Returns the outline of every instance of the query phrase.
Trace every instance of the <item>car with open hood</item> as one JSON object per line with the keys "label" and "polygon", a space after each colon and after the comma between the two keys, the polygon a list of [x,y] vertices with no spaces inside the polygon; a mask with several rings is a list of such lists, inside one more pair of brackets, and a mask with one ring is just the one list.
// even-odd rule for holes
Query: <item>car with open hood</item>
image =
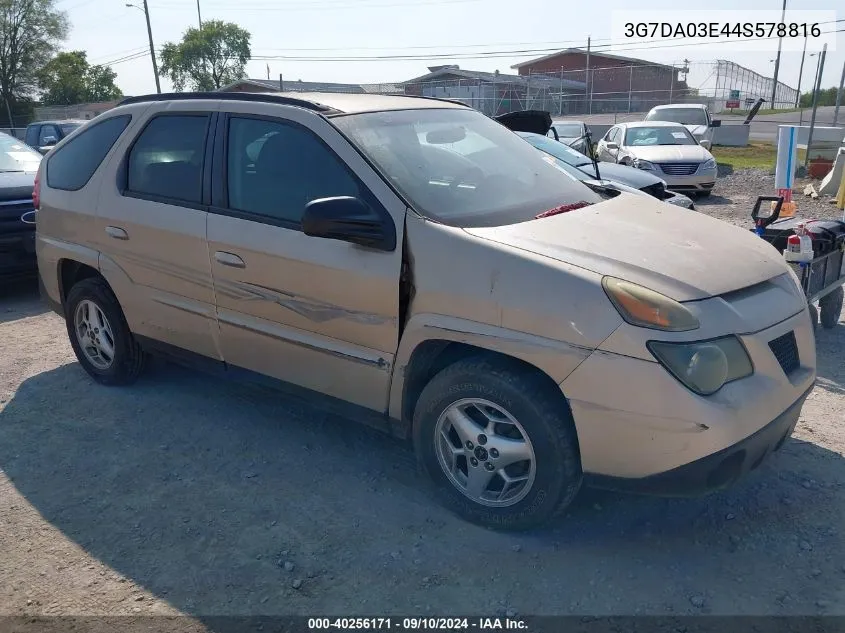
{"label": "car with open hood", "polygon": [[717,178],[717,162],[709,151],[699,144],[685,127],[675,123],[655,121],[645,122],[619,123],[610,128],[597,144],[595,153],[600,160],[637,168],[664,179],[668,186],[675,190],[706,196],[711,193]]}
{"label": "car with open hood", "polygon": [[598,169],[593,159],[563,143],[551,139],[548,134],[555,129],[550,113],[539,110],[530,110],[508,113],[494,118],[519,135],[539,150],[575,169],[574,173],[582,180],[601,180],[635,189],[668,203],[690,209],[695,209],[692,200],[681,194],[668,190],[665,181],[647,172],[623,165],[614,165],[604,164]]}
{"label": "car with open hood", "polygon": [[273,382],[320,407],[411,439],[422,471],[449,508],[485,526],[514,529],[532,527],[561,513],[584,484],[673,495],[722,488],[756,467],[789,438],[817,375],[813,331],[802,289],[780,252],[747,230],[637,194],[607,195],[561,173],[541,153],[500,124],[465,105],[438,99],[362,94],[181,93],[131,97],[58,144],[42,162],[36,187],[38,268],[45,299],[64,318],[70,343],[82,368],[101,385],[128,385],[141,374],[148,354],[162,354],[230,376]]}

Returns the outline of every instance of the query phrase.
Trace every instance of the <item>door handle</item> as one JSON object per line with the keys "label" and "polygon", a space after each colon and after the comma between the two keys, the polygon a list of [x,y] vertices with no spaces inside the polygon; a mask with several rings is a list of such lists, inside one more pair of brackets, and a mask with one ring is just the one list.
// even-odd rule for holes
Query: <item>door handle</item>
{"label": "door handle", "polygon": [[217,262],[223,265],[238,268],[245,268],[246,266],[242,258],[235,254],[222,251],[216,251],[214,257]]}
{"label": "door handle", "polygon": [[116,239],[125,240],[129,239],[128,233],[123,229],[119,227],[113,226],[107,226],[105,230],[108,235]]}

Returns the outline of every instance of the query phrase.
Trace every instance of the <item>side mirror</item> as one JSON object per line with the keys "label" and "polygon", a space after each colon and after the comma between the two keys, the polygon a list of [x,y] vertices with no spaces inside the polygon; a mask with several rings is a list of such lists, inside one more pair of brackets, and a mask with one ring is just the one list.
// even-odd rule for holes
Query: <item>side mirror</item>
{"label": "side mirror", "polygon": [[618,150],[619,146],[618,147],[618,143],[610,141],[605,144],[606,149],[611,150]]}
{"label": "side mirror", "polygon": [[711,127],[717,128],[715,127],[721,127],[722,121],[717,119],[713,119],[715,120],[711,120]]}
{"label": "side mirror", "polygon": [[51,135],[52,136],[48,136],[44,137],[42,146],[51,146],[56,144],[58,140],[56,137]]}
{"label": "side mirror", "polygon": [[701,139],[699,143],[702,147],[708,150],[712,149],[712,144],[710,140],[706,139]]}
{"label": "side mirror", "polygon": [[307,204],[301,222],[302,230],[306,235],[343,241],[378,250],[393,251],[396,247],[396,238],[395,227],[358,198],[346,196],[316,199]]}

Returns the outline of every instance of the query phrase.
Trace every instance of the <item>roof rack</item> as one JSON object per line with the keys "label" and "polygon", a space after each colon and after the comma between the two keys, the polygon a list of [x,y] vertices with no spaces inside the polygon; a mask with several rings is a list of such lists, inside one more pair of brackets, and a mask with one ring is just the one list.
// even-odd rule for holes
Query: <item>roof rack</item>
{"label": "roof rack", "polygon": [[152,94],[128,97],[119,102],[117,106],[139,103],[159,101],[181,100],[185,101],[192,100],[216,100],[262,102],[296,106],[319,112],[328,112],[334,109],[322,104],[307,100],[288,97],[270,93],[234,92],[183,92],[179,93],[168,93]]}

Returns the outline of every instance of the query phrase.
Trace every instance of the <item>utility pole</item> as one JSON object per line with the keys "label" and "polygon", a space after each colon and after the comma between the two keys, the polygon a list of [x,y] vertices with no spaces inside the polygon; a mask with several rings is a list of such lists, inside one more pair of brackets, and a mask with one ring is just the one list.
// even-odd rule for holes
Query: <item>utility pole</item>
{"label": "utility pole", "polygon": [[200,30],[202,29],[201,9],[200,8],[200,0],[197,0],[197,6],[198,22]]}
{"label": "utility pole", "polygon": [[814,89],[813,102],[810,126],[807,142],[807,148],[804,163],[804,173],[806,173],[809,159],[817,109],[821,83],[824,67],[824,63],[826,55],[827,44],[824,44],[819,60],[818,70]]}
{"label": "utility pole", "polygon": [[845,85],[845,63],[843,63],[843,69],[838,88],[836,97],[834,114],[833,121],[833,125],[836,126],[837,124],[840,106],[842,98],[843,89],[843,85]]}
{"label": "utility pole", "polygon": [[[772,108],[776,110],[776,96],[777,92],[779,68],[781,56],[782,42],[782,38],[778,38],[778,49],[775,62],[773,82],[771,102]],[[782,10],[781,23],[784,23],[785,19],[785,13],[787,0],[783,0],[783,6]]]}
{"label": "utility pole", "polygon": [[590,82],[590,59],[591,39],[588,35],[587,43],[586,62],[586,73],[585,75],[586,85],[585,89],[587,93],[588,103],[588,113],[591,114],[592,104],[592,90]]}
{"label": "utility pole", "polygon": [[797,90],[797,94],[795,102],[795,107],[798,108],[799,107],[801,92],[801,84],[803,71],[803,67],[805,59],[808,38],[806,36],[804,43],[799,71],[798,83]]}
{"label": "utility pole", "polygon": [[157,63],[155,50],[152,33],[148,4],[147,0],[143,0],[143,7],[145,15],[149,42],[150,52],[154,74],[157,93],[161,93],[160,83]]}

